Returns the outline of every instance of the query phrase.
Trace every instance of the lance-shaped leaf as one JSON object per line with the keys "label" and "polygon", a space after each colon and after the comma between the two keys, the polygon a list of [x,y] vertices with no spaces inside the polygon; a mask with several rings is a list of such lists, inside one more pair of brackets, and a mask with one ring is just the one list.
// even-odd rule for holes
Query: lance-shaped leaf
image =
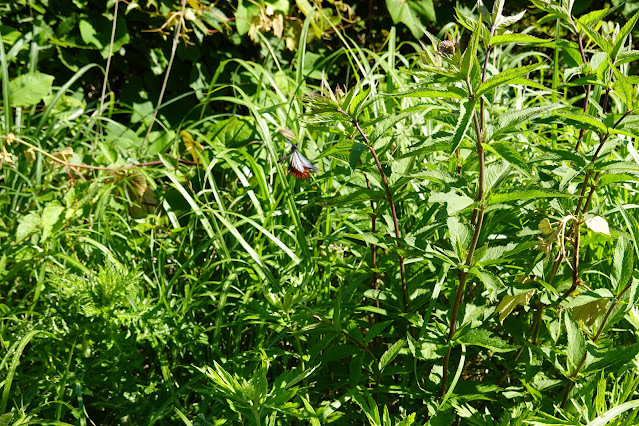
{"label": "lance-shaped leaf", "polygon": [[465,79],[467,80],[471,74],[472,68],[476,60],[476,56],[477,52],[479,37],[481,32],[482,24],[481,19],[481,15],[479,15],[470,43],[468,44],[463,56],[462,63],[460,70]]}
{"label": "lance-shaped leaf", "polygon": [[567,335],[567,345],[566,349],[567,359],[567,371],[571,374],[573,374],[579,365],[583,356],[584,356],[586,349],[584,336],[578,325],[566,315],[565,318],[565,323]]}
{"label": "lance-shaped leaf", "polygon": [[506,70],[485,80],[480,86],[476,92],[476,96],[481,96],[489,92],[499,86],[506,84],[511,81],[534,70],[540,66],[540,63]]}
{"label": "lance-shaped leaf", "polygon": [[546,106],[528,108],[521,110],[515,110],[501,114],[493,125],[492,131],[487,138],[487,142],[494,140],[504,133],[522,124],[539,117],[542,115],[565,107],[565,105],[558,103],[554,103]]}
{"label": "lance-shaped leaf", "polygon": [[623,3],[619,3],[619,4],[615,6],[611,6],[604,9],[592,11],[581,16],[577,19],[583,24],[586,25],[595,24],[599,22],[607,16],[617,10]]}
{"label": "lance-shaped leaf", "polygon": [[536,45],[550,43],[554,41],[551,39],[545,39],[525,34],[514,33],[504,34],[495,35],[490,38],[490,45],[495,46],[512,43],[523,44],[529,44]]}
{"label": "lance-shaped leaf", "polygon": [[570,197],[573,195],[559,191],[548,189],[541,187],[532,187],[530,188],[504,193],[491,194],[487,202],[490,205],[505,203],[512,201],[533,199],[538,198],[547,198]]}
{"label": "lance-shaped leaf", "polygon": [[617,55],[625,43],[627,38],[630,34],[636,24],[639,17],[639,12],[637,12],[620,30],[615,39],[614,44],[610,53],[610,57],[613,62],[615,62]]}
{"label": "lance-shaped leaf", "polygon": [[600,34],[591,27],[589,25],[585,25],[577,20],[577,25],[581,31],[582,31],[597,44],[599,48],[605,52],[610,56],[613,50],[613,46],[611,42],[605,37]]}
{"label": "lance-shaped leaf", "polygon": [[565,118],[573,121],[574,123],[570,122],[576,127],[582,129],[589,129],[593,128],[597,129],[601,133],[607,133],[608,129],[606,125],[600,120],[590,115],[578,112],[571,112],[559,111],[554,114],[557,116]]}
{"label": "lance-shaped leaf", "polygon": [[469,346],[471,345],[483,347],[497,353],[509,352],[514,350],[518,347],[509,345],[506,341],[498,337],[492,335],[488,330],[477,328],[469,330],[458,338],[459,343],[462,343]]}
{"label": "lance-shaped leaf", "polygon": [[349,160],[349,164],[352,169],[355,169],[359,163],[359,160],[362,154],[366,149],[366,145],[358,142],[357,142],[352,145],[352,147],[350,153]]}
{"label": "lance-shaped leaf", "polygon": [[459,117],[457,122],[455,128],[451,142],[449,154],[454,153],[457,148],[458,148],[467,132],[476,103],[476,100],[466,100],[468,101],[461,102],[460,105]]}
{"label": "lance-shaped leaf", "polygon": [[512,142],[493,142],[493,143],[485,145],[487,149],[494,152],[508,162],[523,171],[528,172],[530,171],[530,167],[529,163],[525,160],[518,150],[517,150]]}

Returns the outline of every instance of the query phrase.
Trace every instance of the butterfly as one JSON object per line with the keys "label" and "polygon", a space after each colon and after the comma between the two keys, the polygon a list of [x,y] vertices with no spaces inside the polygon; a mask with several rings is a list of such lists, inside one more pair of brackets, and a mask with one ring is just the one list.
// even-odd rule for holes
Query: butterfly
{"label": "butterfly", "polygon": [[320,170],[301,154],[296,143],[291,145],[290,151],[279,159],[278,162],[282,163],[289,158],[288,172],[299,179],[305,179],[310,177],[311,173]]}

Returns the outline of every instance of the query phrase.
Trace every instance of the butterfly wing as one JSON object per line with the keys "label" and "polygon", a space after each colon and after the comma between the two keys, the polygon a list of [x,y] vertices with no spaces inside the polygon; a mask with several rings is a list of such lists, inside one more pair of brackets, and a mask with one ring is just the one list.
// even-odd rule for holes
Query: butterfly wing
{"label": "butterfly wing", "polygon": [[290,159],[288,172],[297,178],[301,179],[305,179],[310,177],[311,173],[320,170],[316,167],[300,153],[296,146],[291,149],[290,155]]}

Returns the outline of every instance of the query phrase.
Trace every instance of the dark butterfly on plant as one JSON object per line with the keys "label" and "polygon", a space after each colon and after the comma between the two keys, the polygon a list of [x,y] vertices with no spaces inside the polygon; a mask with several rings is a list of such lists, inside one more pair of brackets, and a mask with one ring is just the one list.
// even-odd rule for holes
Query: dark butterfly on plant
{"label": "dark butterfly on plant", "polygon": [[302,179],[310,178],[311,173],[320,170],[301,154],[298,148],[297,144],[291,143],[290,151],[279,159],[278,162],[282,163],[288,159],[289,161],[288,172],[297,178]]}

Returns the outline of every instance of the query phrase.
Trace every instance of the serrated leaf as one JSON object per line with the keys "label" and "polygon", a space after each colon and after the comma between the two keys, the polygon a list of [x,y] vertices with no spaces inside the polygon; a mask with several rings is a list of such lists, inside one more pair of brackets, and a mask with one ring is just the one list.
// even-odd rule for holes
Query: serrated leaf
{"label": "serrated leaf", "polygon": [[364,188],[361,188],[349,194],[326,198],[319,200],[318,204],[325,206],[335,206],[353,203],[359,203],[364,201],[384,199],[386,194],[383,191]]}
{"label": "serrated leaf", "polygon": [[585,339],[581,330],[577,324],[566,315],[565,318],[565,322],[567,337],[567,345],[566,349],[567,359],[567,370],[571,375],[576,371],[577,367],[581,362],[586,350]]}
{"label": "serrated leaf", "polygon": [[370,88],[365,90],[358,90],[357,94],[353,97],[348,105],[348,112],[351,117],[357,117],[360,111],[360,107],[361,107],[368,97],[370,93]]}
{"label": "serrated leaf", "polygon": [[617,240],[613,257],[612,272],[612,279],[617,292],[624,288],[631,278],[634,270],[634,252],[631,247],[628,247],[628,239],[622,237]]}
{"label": "serrated leaf", "polygon": [[610,58],[614,63],[619,52],[625,43],[627,38],[631,33],[639,18],[639,11],[633,17],[629,19],[619,31],[614,41],[614,44],[610,53]]}
{"label": "serrated leaf", "polygon": [[580,31],[582,31],[588,35],[601,50],[605,52],[610,56],[613,49],[611,42],[604,36],[600,34],[589,25],[587,25],[579,21],[575,21]]}
{"label": "serrated leaf", "polygon": [[479,15],[476,26],[473,30],[471,39],[467,46],[463,56],[460,71],[466,80],[470,77],[473,65],[475,64],[477,52],[479,37],[481,33],[482,25],[481,15]]}
{"label": "serrated leaf", "polygon": [[515,309],[519,306],[527,306],[531,298],[535,293],[536,289],[531,289],[526,291],[519,293],[515,295],[506,295],[503,297],[496,310],[499,314],[499,320],[501,324],[510,314]]}
{"label": "serrated leaf", "polygon": [[448,153],[452,155],[459,146],[467,132],[476,103],[474,100],[468,100],[460,103],[460,108],[459,117],[457,122],[455,128],[451,142],[451,149]]}
{"label": "serrated leaf", "polygon": [[603,217],[599,216],[595,216],[585,220],[585,223],[588,228],[594,232],[610,236],[609,227],[607,221]]}
{"label": "serrated leaf", "polygon": [[589,129],[589,126],[594,127],[602,133],[607,133],[608,129],[606,125],[600,120],[594,117],[584,113],[570,112],[566,112],[560,111],[555,113],[556,116],[562,117],[574,121],[575,127],[582,129]]}
{"label": "serrated leaf", "polygon": [[420,108],[410,108],[399,114],[393,114],[386,117],[378,123],[376,124],[375,128],[369,137],[370,144],[373,144],[397,123],[414,114],[418,111],[423,110]]}
{"label": "serrated leaf", "polygon": [[505,34],[495,35],[490,39],[490,45],[495,46],[511,43],[526,44],[542,44],[551,43],[554,41],[551,39],[545,39],[525,34],[514,33]]}
{"label": "serrated leaf", "polygon": [[458,342],[469,346],[471,345],[483,347],[497,353],[501,353],[513,351],[516,347],[510,345],[504,340],[491,334],[488,330],[476,328],[474,329],[470,329],[458,338]]}
{"label": "serrated leaf", "polygon": [[372,340],[385,330],[389,325],[393,323],[393,320],[389,320],[387,321],[375,323],[373,326],[372,325],[366,334],[364,342],[364,345],[366,345]]}
{"label": "serrated leaf", "polygon": [[465,251],[469,244],[472,233],[470,226],[460,222],[457,217],[452,216],[447,219],[447,224],[451,246],[455,248],[458,259],[462,259]]}
{"label": "serrated leaf", "polygon": [[350,151],[349,160],[349,164],[352,169],[356,169],[359,164],[360,157],[367,147],[366,145],[358,142],[355,142],[352,146]]}
{"label": "serrated leaf", "polygon": [[620,367],[629,362],[639,353],[639,344],[635,344],[629,346],[603,349],[600,353],[595,353],[595,359],[584,369],[584,373],[592,373],[597,371],[604,370],[613,373]]}
{"label": "serrated leaf", "polygon": [[541,189],[543,188],[536,189],[530,188],[532,189],[527,189],[512,191],[514,192],[493,194],[489,196],[488,204],[491,205],[505,203],[513,201],[525,200],[539,198],[552,198],[569,197],[573,195],[562,192],[548,189]]}
{"label": "serrated leaf", "polygon": [[503,142],[493,142],[485,147],[494,152],[504,159],[504,160],[518,168],[526,172],[530,171],[530,166],[528,162],[524,160],[524,159],[518,150],[514,147],[513,143]]}
{"label": "serrated leaf", "polygon": [[421,88],[397,94],[392,94],[393,98],[400,97],[411,97],[434,98],[445,98],[464,99],[468,97],[468,93],[463,88],[454,86],[449,86],[447,87],[435,87]]}
{"label": "serrated leaf", "polygon": [[480,86],[477,91],[476,96],[481,96],[502,85],[506,84],[511,81],[538,68],[542,64],[539,63],[530,65],[506,70],[485,80]]}
{"label": "serrated leaf", "polygon": [[397,356],[401,350],[406,344],[406,342],[404,339],[400,339],[390,346],[386,351],[381,357],[379,363],[379,368],[380,372],[384,370],[388,364],[394,360]]}
{"label": "serrated leaf", "polygon": [[408,334],[407,338],[409,349],[415,358],[421,360],[428,360],[437,359],[442,356],[442,351],[443,347],[439,346],[434,342],[421,338],[418,342],[409,335]]}
{"label": "serrated leaf", "polygon": [[537,118],[546,113],[552,112],[558,109],[565,108],[565,105],[559,103],[556,103],[546,106],[528,108],[521,110],[513,110],[500,115],[494,123],[492,133],[487,138],[487,142],[494,140],[503,133],[533,119]]}
{"label": "serrated leaf", "polygon": [[519,13],[515,15],[507,16],[501,16],[496,19],[496,27],[508,27],[514,24],[520,20],[522,19],[525,14],[526,10],[524,10]]}
{"label": "serrated leaf", "polygon": [[494,300],[495,294],[505,286],[502,280],[497,276],[485,271],[476,270],[472,273],[479,278],[484,285],[492,299]]}

